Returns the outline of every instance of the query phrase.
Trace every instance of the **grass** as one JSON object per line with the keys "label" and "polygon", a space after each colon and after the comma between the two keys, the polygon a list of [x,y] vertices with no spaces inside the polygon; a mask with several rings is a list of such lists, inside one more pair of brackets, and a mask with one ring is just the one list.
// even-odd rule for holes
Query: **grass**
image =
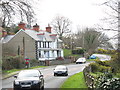
{"label": "grass", "polygon": [[[13,69],[9,70],[3,70],[2,73],[7,74],[11,73],[22,70],[27,70],[25,69]],[[31,67],[28,69],[32,69],[45,67],[47,66],[34,66],[36,67]]]}
{"label": "grass", "polygon": [[73,51],[69,49],[63,49],[64,51],[64,56],[69,56],[73,54],[71,52]]}
{"label": "grass", "polygon": [[83,72],[79,72],[81,73],[78,73],[70,77],[65,81],[61,87],[61,90],[64,90],[66,88],[81,88],[84,89],[82,88],[87,89],[88,88],[85,82],[85,81],[84,77]]}
{"label": "grass", "polygon": [[89,74],[95,77],[99,76],[104,74],[105,73],[99,72],[92,73],[92,72]]}
{"label": "grass", "polygon": [[97,59],[87,59],[87,61],[95,61]]}
{"label": "grass", "polygon": [[63,49],[64,51],[64,57],[73,56],[78,57],[78,58],[82,56],[78,54],[72,54],[72,50],[70,49]]}

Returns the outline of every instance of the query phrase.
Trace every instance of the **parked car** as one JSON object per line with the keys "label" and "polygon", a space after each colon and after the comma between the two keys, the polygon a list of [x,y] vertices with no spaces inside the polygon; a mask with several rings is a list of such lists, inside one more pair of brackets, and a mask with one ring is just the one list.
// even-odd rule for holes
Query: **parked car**
{"label": "parked car", "polygon": [[59,65],[55,67],[54,72],[54,76],[61,75],[69,76],[68,75],[68,68],[66,66],[62,65]]}
{"label": "parked car", "polygon": [[95,59],[98,58],[94,55],[92,55],[88,58],[91,59]]}
{"label": "parked car", "polygon": [[17,79],[14,80],[14,85],[13,83],[14,87],[14,90],[25,89],[42,90],[41,89],[43,90],[44,88],[44,81],[43,76],[39,70],[23,70],[18,73],[20,74],[13,76]]}
{"label": "parked car", "polygon": [[85,63],[86,63],[86,58],[82,57],[83,58],[79,58],[76,62],[76,64]]}

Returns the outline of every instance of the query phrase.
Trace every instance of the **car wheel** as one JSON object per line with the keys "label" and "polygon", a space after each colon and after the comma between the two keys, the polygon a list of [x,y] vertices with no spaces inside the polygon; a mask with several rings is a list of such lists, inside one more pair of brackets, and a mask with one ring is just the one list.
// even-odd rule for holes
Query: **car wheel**
{"label": "car wheel", "polygon": [[19,90],[16,88],[12,89],[15,90]]}
{"label": "car wheel", "polygon": [[44,90],[44,86],[42,86],[41,90]]}
{"label": "car wheel", "polygon": [[54,76],[57,76],[55,73]]}

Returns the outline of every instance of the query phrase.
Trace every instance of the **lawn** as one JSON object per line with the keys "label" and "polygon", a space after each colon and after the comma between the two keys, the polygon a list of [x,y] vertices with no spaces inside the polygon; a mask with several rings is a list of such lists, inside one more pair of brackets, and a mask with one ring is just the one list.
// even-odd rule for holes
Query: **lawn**
{"label": "lawn", "polygon": [[87,85],[86,85],[84,77],[83,72],[79,72],[81,73],[78,73],[70,77],[65,81],[61,87],[61,90],[65,90],[65,88],[76,88],[83,89],[87,90]]}
{"label": "lawn", "polygon": [[[27,70],[25,69],[13,69],[9,70],[4,70],[1,72],[7,74],[11,73],[22,70]],[[27,69],[32,69],[45,67],[47,66],[34,66],[36,67],[31,67]]]}
{"label": "lawn", "polygon": [[79,54],[72,54],[72,50],[70,49],[63,49],[64,51],[64,57],[73,56],[78,57],[78,58],[83,56]]}

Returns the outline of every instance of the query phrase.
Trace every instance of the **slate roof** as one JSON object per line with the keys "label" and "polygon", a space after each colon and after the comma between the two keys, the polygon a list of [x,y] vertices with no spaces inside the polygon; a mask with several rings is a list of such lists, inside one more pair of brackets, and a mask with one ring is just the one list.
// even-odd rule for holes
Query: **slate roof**
{"label": "slate roof", "polygon": [[[3,43],[6,43],[11,40],[14,36],[20,33],[20,32],[25,32],[28,35],[33,38],[33,39],[37,41],[44,41],[45,40],[45,41],[55,41],[57,38],[58,42],[62,42],[63,41],[58,38],[56,35],[55,37],[54,36],[50,36],[52,33],[46,32],[45,30],[41,30],[38,32],[31,29],[22,30],[23,29],[19,30],[15,35],[8,35],[6,37],[4,37],[4,39],[2,40],[3,41]],[[54,37],[54,38],[53,38]],[[43,39],[44,38],[44,39]]]}
{"label": "slate roof", "polygon": [[3,38],[2,39],[2,43],[6,43],[14,37],[16,35],[8,35]]}

